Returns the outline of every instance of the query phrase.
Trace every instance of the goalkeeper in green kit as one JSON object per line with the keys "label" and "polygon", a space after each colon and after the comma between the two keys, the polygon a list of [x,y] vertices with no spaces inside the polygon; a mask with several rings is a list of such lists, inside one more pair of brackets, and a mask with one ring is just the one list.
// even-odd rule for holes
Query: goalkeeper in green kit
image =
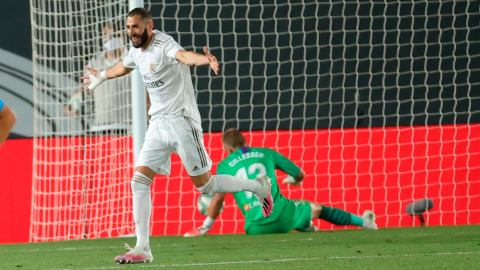
{"label": "goalkeeper in green kit", "polygon": [[[225,174],[248,179],[253,179],[265,176],[271,183],[271,190],[274,202],[273,213],[266,219],[262,214],[262,206],[252,193],[247,191],[238,192],[233,194],[238,205],[246,219],[244,230],[249,235],[280,233],[286,233],[292,230],[307,232],[318,231],[317,227],[312,225],[312,220],[318,218],[337,225],[356,225],[368,229],[376,230],[375,215],[372,211],[366,210],[361,217],[340,209],[328,207],[320,204],[303,200],[289,200],[281,194],[276,180],[275,169],[278,169],[290,175],[282,182],[293,185],[300,185],[305,176],[305,172],[290,160],[273,150],[265,148],[248,147],[244,136],[236,128],[230,128],[222,136],[223,149],[230,155],[218,164],[217,174]],[[210,230],[223,205],[225,193],[215,193],[209,208],[207,217],[202,226],[194,229],[183,236],[187,237],[203,236]]]}

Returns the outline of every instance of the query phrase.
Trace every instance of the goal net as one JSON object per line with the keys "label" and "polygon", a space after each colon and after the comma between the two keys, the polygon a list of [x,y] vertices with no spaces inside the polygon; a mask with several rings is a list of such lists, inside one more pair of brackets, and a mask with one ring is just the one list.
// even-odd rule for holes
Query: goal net
{"label": "goal net", "polygon": [[[273,148],[291,159],[307,172],[301,188],[281,184],[284,174],[278,174],[278,181],[285,196],[294,199],[304,199],[343,209],[361,215],[364,210],[371,209],[376,213],[379,227],[420,225],[418,219],[406,214],[405,208],[410,202],[429,197],[435,205],[424,217],[427,225],[446,225],[480,223],[479,217],[480,155],[478,134],[480,127],[479,99],[480,17],[478,1],[397,1],[393,2],[337,1],[264,1],[260,4],[251,2],[221,1],[204,4],[148,1],[145,6],[153,13],[155,27],[171,35],[186,49],[200,52],[205,44],[221,62],[220,76],[214,76],[205,66],[192,69],[205,136],[206,146],[215,165],[225,157],[220,140],[221,132],[233,126],[244,132],[250,146]],[[177,158],[171,178],[158,177],[154,184],[153,234],[182,234],[201,224],[204,218],[195,209],[198,195]],[[227,197],[226,207],[212,229],[211,233],[232,233],[243,232],[244,219],[232,196]],[[316,225],[323,229],[339,228],[326,222],[315,221]]]}
{"label": "goal net", "polygon": [[[423,216],[427,225],[454,225],[480,223],[480,202],[478,192],[480,185],[480,90],[480,25],[479,3],[472,1],[406,1],[384,2],[342,1],[265,1],[260,4],[221,1],[204,3],[165,1],[146,1],[144,6],[153,12],[155,28],[170,34],[185,49],[200,52],[205,44],[221,63],[221,74],[215,77],[207,66],[192,68],[193,81],[202,118],[206,147],[214,163],[213,171],[225,155],[220,143],[221,131],[233,126],[244,132],[250,146],[273,148],[289,158],[305,170],[307,175],[301,187],[289,187],[280,183],[285,174],[277,174],[281,190],[288,199],[304,199],[339,208],[361,215],[364,210],[371,209],[376,213],[379,227],[411,226],[419,225],[419,221],[405,212],[406,205],[418,199],[431,198],[435,206]],[[129,182],[133,170],[130,133],[92,135],[87,126],[94,120],[96,103],[83,102],[84,114],[77,118],[65,115],[64,108],[79,87],[84,64],[102,49],[102,27],[107,22],[123,24],[127,11],[125,2],[106,4],[102,1],[32,1],[32,28],[35,69],[35,103],[37,107],[35,127],[35,153],[31,241],[124,235],[133,233]],[[153,235],[182,234],[201,224],[204,218],[196,209],[197,193],[178,157],[173,155],[171,177],[157,176],[152,186],[153,208],[151,226]],[[232,197],[227,197],[225,209],[214,226],[212,233],[242,233],[244,220]],[[315,221],[321,229],[338,228],[325,222]]]}
{"label": "goal net", "polygon": [[86,92],[79,77],[86,74],[85,64],[95,69],[104,70],[126,56],[128,43],[123,28],[127,7],[125,1],[85,1],[31,0],[31,8],[35,111],[34,124],[34,167],[30,241],[61,240],[83,238],[107,237],[133,234],[130,180],[133,174],[133,169],[130,76],[112,80],[91,92]]}

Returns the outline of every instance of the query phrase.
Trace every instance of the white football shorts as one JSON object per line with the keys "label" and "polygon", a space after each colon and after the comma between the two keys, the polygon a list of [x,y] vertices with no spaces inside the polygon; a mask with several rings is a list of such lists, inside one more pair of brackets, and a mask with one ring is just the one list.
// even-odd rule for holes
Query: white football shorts
{"label": "white football shorts", "polygon": [[190,176],[197,176],[209,171],[212,165],[211,159],[205,149],[201,124],[193,120],[189,117],[174,115],[166,115],[164,116],[154,116],[157,118],[150,122],[145,138],[136,166],[147,166],[158,174],[166,175],[170,175],[171,167],[171,156],[172,152],[179,155],[185,168]]}

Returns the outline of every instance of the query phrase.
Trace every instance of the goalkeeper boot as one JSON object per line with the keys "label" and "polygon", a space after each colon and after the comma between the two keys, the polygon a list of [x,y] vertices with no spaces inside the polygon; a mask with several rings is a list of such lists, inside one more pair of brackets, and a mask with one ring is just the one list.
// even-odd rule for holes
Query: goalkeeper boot
{"label": "goalkeeper boot", "polygon": [[271,185],[270,180],[271,180],[268,176],[265,176],[254,179],[262,184],[262,190],[258,193],[260,194],[255,194],[256,197],[260,203],[262,207],[262,213],[264,217],[268,218],[273,212],[273,205],[274,207],[273,199],[271,193]]}
{"label": "goalkeeper boot", "polygon": [[130,251],[125,254],[120,255],[115,257],[114,260],[117,264],[124,264],[145,263],[149,263],[153,261],[153,257],[150,248],[147,252],[143,249],[135,247],[135,248],[130,247],[128,244],[125,244],[125,248]]}
{"label": "goalkeeper boot", "polygon": [[194,229],[189,232],[188,232],[183,236],[186,237],[190,237],[203,236],[208,233],[208,231],[211,229],[204,226],[200,226],[202,227],[196,228]]}
{"label": "goalkeeper boot", "polygon": [[378,227],[376,223],[375,224],[376,216],[371,210],[365,210],[362,216],[364,223],[363,228],[370,230],[378,230]]}

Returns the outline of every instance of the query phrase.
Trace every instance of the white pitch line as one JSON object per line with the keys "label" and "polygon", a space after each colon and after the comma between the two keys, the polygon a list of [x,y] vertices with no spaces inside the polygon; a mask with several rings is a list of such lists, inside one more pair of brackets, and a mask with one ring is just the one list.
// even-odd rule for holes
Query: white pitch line
{"label": "white pitch line", "polygon": [[328,257],[328,259],[354,259],[373,258],[394,257],[401,257],[422,256],[431,256],[452,255],[465,255],[476,254],[480,254],[480,252],[444,252],[442,253],[427,253],[413,254],[393,255],[377,255],[357,256],[344,256],[332,257]]}
{"label": "white pitch line", "polygon": [[[241,264],[262,263],[281,262],[296,261],[317,260],[321,258],[298,258],[296,259],[285,259],[263,260],[241,261],[220,262],[210,263],[203,263],[181,264],[162,264],[158,265],[150,264],[145,264],[139,265],[137,266],[141,268],[164,267],[175,267],[198,266],[220,265],[235,264]],[[77,269],[81,269],[85,270],[92,269],[116,269],[125,268],[122,266],[114,266],[110,267],[87,268],[75,268]],[[56,269],[59,270],[75,270],[73,269]]]}
{"label": "white pitch line", "polygon": [[[158,264],[160,265],[148,264],[138,265],[138,267],[143,268],[168,267],[177,267],[200,266],[220,265],[237,264],[267,263],[297,261],[320,260],[321,258],[294,258],[292,259],[285,259],[263,260],[239,261],[204,263],[178,264]],[[422,253],[414,254],[392,255],[378,255],[356,256],[336,256],[323,258],[324,259],[363,259],[376,258],[399,257],[424,256],[433,256],[456,255],[461,255],[480,254],[480,252],[446,252],[442,253]],[[86,268],[75,268],[78,269],[88,270],[93,269],[118,269],[125,268],[122,266],[112,266],[110,267]],[[60,269],[63,270],[75,270],[73,269]]]}

